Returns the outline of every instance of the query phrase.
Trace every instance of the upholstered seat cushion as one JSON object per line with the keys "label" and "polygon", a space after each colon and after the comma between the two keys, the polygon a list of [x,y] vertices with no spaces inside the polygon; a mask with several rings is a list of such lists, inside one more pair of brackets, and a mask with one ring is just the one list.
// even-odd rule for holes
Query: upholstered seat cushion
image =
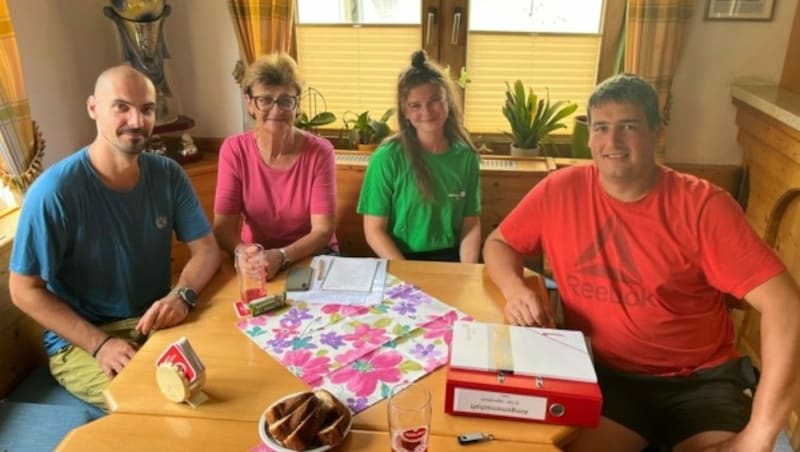
{"label": "upholstered seat cushion", "polygon": [[56,405],[79,408],[86,410],[89,415],[89,421],[102,416],[106,414],[100,409],[79,399],[71,394],[66,390],[54,379],[50,373],[47,365],[42,365],[36,369],[8,395],[8,401]]}
{"label": "upholstered seat cushion", "polygon": [[0,450],[32,452],[53,450],[69,431],[88,422],[92,419],[90,412],[84,407],[5,401],[0,401]]}

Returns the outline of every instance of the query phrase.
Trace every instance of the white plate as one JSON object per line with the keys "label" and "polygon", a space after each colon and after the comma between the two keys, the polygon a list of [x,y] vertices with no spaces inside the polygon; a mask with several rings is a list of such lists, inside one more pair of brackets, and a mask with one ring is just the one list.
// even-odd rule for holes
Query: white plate
{"label": "white plate", "polygon": [[[295,452],[294,449],[289,449],[282,446],[282,445],[272,438],[266,426],[266,422],[265,415],[269,408],[301,393],[302,392],[298,392],[289,394],[275,402],[265,409],[259,420],[259,435],[262,441],[268,446],[278,452]],[[304,452],[321,452],[330,450],[334,446],[324,445],[317,448],[304,450]],[[342,437],[345,438],[350,432],[352,425],[352,415],[350,421],[344,432]]]}

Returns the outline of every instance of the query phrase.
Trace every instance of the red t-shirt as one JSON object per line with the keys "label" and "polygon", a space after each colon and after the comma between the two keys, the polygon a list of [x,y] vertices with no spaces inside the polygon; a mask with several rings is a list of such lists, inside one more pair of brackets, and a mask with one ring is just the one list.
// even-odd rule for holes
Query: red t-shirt
{"label": "red t-shirt", "polygon": [[739,298],[786,269],[781,261],[760,239],[749,226],[740,207],[727,192],[701,179],[664,168],[655,188],[642,199],[628,204],[612,198],[600,186],[594,165],[562,169],[550,175],[534,187],[500,225],[500,231],[511,246],[522,254],[545,254],[552,268],[564,306],[564,320],[567,328],[581,330],[591,338],[594,356],[603,364],[622,371],[656,375],[688,374],[698,369],[719,364],[736,356],[733,326],[722,294],[726,292]]}

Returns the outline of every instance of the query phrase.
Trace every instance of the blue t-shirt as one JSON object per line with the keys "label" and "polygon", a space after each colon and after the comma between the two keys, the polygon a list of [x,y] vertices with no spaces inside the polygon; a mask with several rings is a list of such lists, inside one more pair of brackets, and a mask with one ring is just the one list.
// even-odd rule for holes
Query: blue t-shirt
{"label": "blue t-shirt", "polygon": [[[135,187],[127,192],[114,191],[103,184],[89,161],[86,147],[44,171],[27,192],[22,208],[10,262],[10,270],[19,274],[40,276],[46,283],[47,289],[66,303],[79,315],[96,325],[142,315],[151,304],[169,291],[171,282],[170,259],[173,229],[179,241],[188,242],[202,237],[210,233],[210,227],[188,178],[178,164],[165,157],[145,153],[139,154],[140,176]],[[48,330],[44,338],[46,350],[50,356],[67,345],[67,341]]]}

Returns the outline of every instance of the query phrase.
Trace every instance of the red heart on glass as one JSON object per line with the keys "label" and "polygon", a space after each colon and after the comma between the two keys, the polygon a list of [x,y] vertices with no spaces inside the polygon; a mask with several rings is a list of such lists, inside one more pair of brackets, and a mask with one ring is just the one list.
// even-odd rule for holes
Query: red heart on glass
{"label": "red heart on glass", "polygon": [[404,430],[401,434],[401,444],[405,449],[409,450],[413,450],[423,442],[427,434],[427,427],[421,426],[413,429]]}

